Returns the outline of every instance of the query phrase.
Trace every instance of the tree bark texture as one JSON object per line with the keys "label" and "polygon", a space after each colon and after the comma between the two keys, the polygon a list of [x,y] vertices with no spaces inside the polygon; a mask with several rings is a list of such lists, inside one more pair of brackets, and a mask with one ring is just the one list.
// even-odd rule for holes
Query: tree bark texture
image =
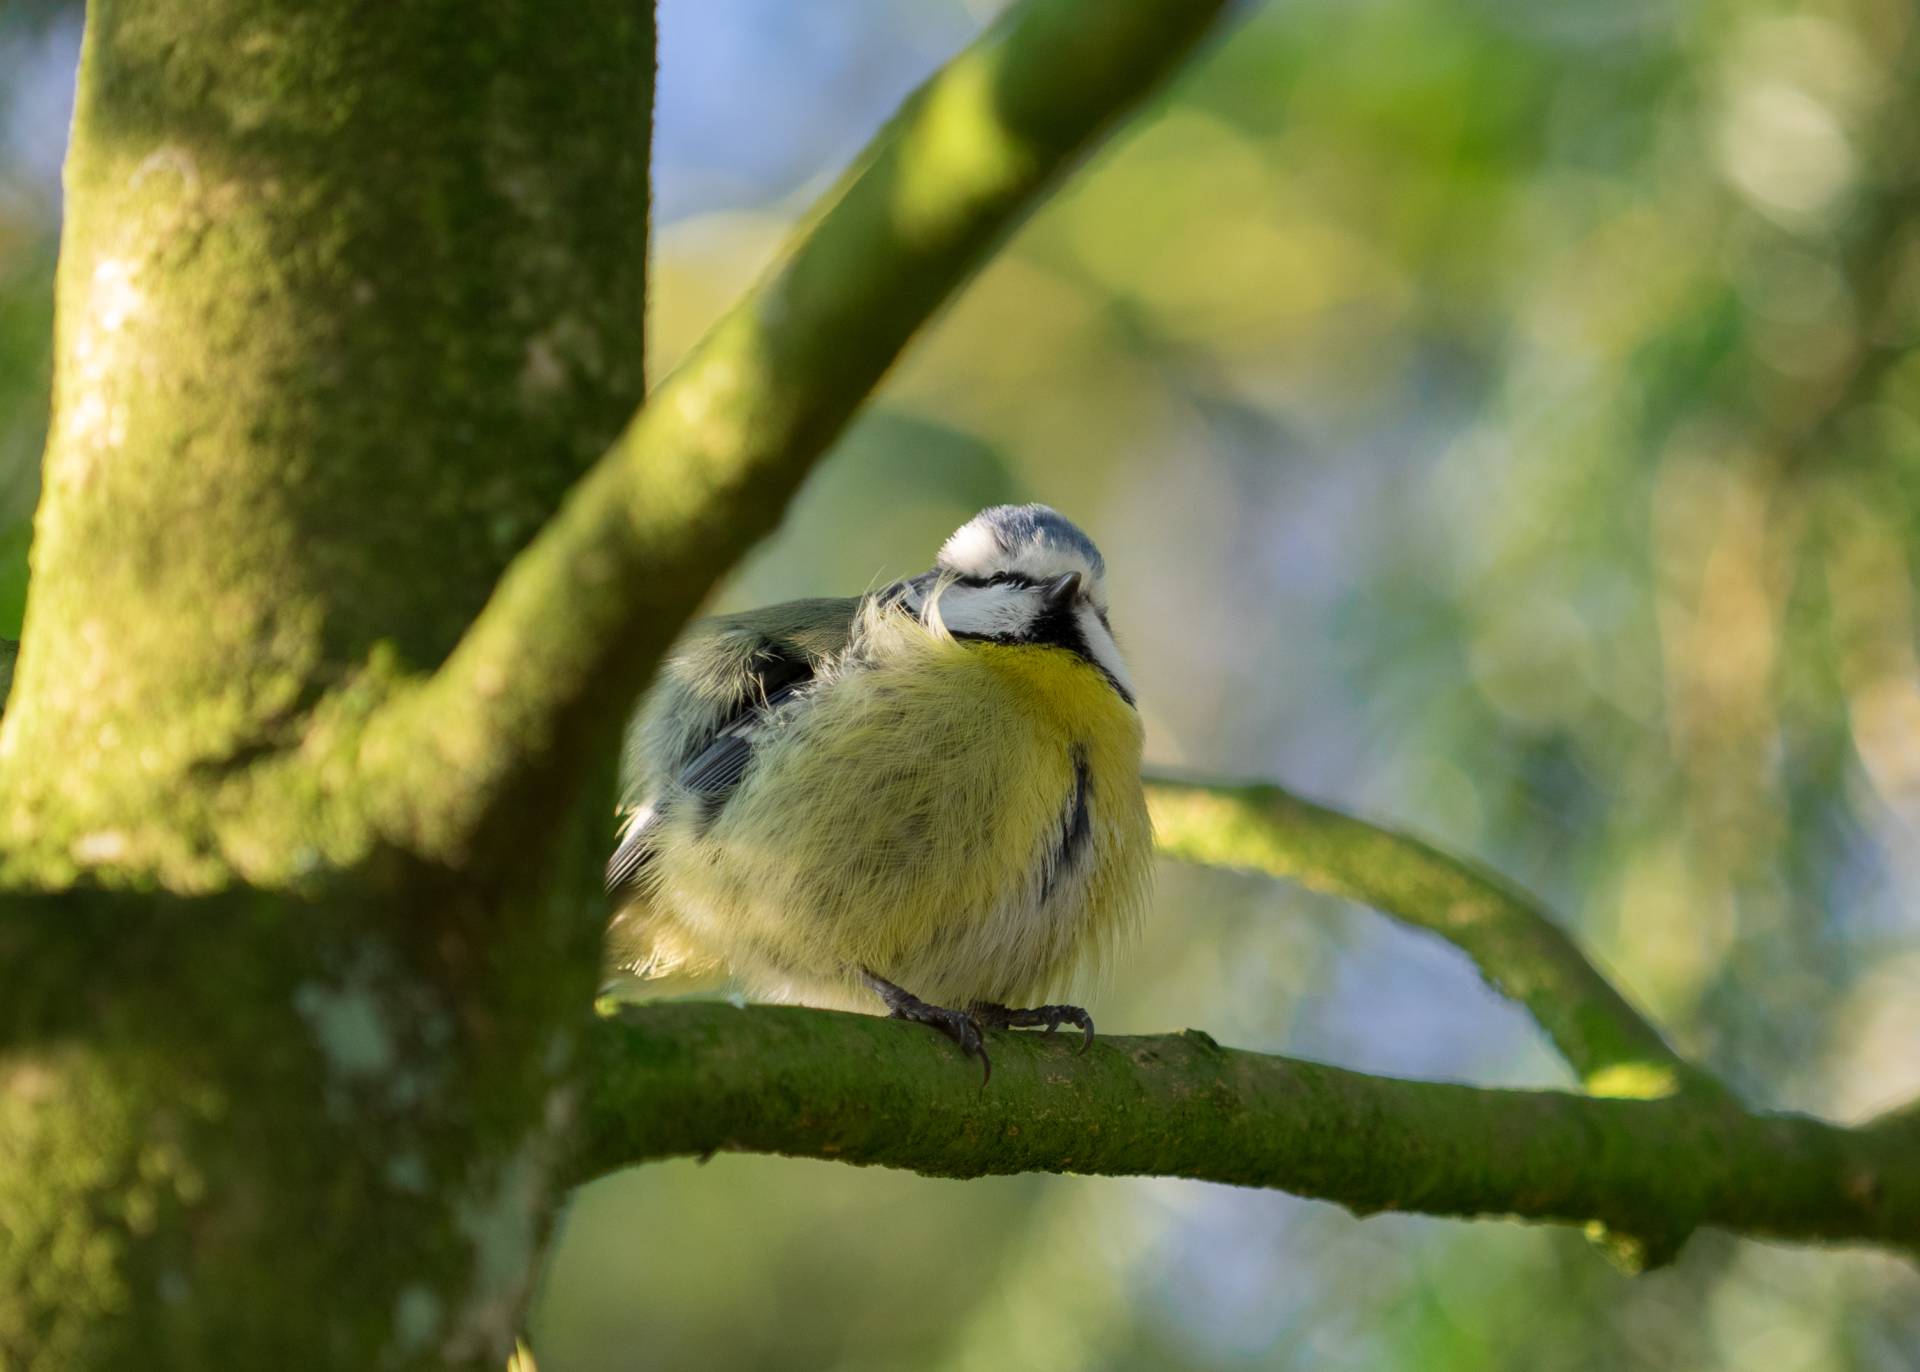
{"label": "tree bark texture", "polygon": [[1223,1047],[1202,1031],[1144,1037],[1104,1036],[1083,1054],[1070,1036],[995,1034],[993,1087],[983,1091],[956,1048],[907,1026],[854,1015],[767,1006],[665,1004],[624,1008],[596,1027],[578,1170],[586,1177],[652,1158],[727,1150],[785,1153],[959,1178],[1028,1171],[1175,1176],[1268,1188],[1332,1200],[1361,1215],[1388,1210],[1468,1217],[1507,1216],[1584,1225],[1630,1267],[1667,1257],[1701,1224],[1783,1239],[1869,1241],[1920,1254],[1920,1131],[1897,1115],[1852,1130],[1800,1115],[1746,1113],[1717,1095],[1622,1099],[1397,1079]]}
{"label": "tree bark texture", "polygon": [[596,970],[597,922],[585,825],[531,831],[512,871],[483,881],[423,858],[364,803],[355,724],[400,681],[438,667],[501,573],[640,404],[653,45],[650,5],[596,0],[557,12],[534,4],[97,0],[88,16],[69,162],[57,302],[56,391],[19,673],[0,734],[0,965],[10,969],[0,1007],[0,1364],[17,1368],[503,1365],[553,1196],[547,1163],[569,1119],[571,1049]]}

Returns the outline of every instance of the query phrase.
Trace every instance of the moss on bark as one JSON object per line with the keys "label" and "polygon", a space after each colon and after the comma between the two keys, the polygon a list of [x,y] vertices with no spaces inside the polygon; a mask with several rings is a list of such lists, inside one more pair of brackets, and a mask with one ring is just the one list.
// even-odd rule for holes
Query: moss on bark
{"label": "moss on bark", "polygon": [[503,570],[640,402],[651,55],[651,7],[620,0],[573,6],[562,24],[540,5],[244,3],[240,0],[96,0],[89,13],[72,138],[57,297],[56,385],[17,696],[0,735],[7,873],[60,879],[79,867],[116,879],[208,889],[234,877],[206,780],[299,744],[320,702],[344,683],[431,670],[441,661]]}
{"label": "moss on bark", "polygon": [[1848,1129],[1798,1115],[1747,1115],[1714,1095],[1625,1100],[1381,1078],[1321,1064],[1226,1049],[1200,1031],[1153,1037],[1103,1037],[1082,1056],[1068,1039],[1016,1033],[995,1035],[993,1085],[984,1091],[954,1046],[916,1025],[823,1011],[704,1004],[628,1007],[595,1029],[579,1171],[585,1177],[650,1158],[725,1150],[776,1152],[964,1177],[1033,1170],[1176,1176],[1282,1189],[1338,1202],[1360,1215],[1389,1210],[1460,1216],[1504,1215],[1585,1225],[1626,1238],[1617,1255],[1637,1264],[1667,1254],[1701,1223],[1796,1240],[1864,1240],[1920,1252],[1920,1178],[1908,1135],[1887,1124]]}

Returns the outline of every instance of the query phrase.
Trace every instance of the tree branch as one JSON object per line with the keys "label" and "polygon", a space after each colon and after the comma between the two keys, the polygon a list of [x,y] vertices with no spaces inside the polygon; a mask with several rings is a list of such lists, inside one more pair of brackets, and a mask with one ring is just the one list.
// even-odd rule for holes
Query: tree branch
{"label": "tree branch", "polygon": [[449,660],[419,692],[394,702],[369,732],[361,755],[395,809],[386,819],[418,850],[468,860],[486,832],[553,808],[600,750],[669,643],[719,576],[776,523],[801,479],[914,334],[1094,138],[1168,74],[1224,7],[1224,0],[1026,0],[914,95],[819,209],[770,274],[703,340],[512,566]]}
{"label": "tree branch", "polygon": [[1920,1157],[1920,1099],[1915,1099],[1875,1117],[1865,1127],[1890,1137],[1899,1137],[1907,1140],[1907,1146],[1915,1157]]}
{"label": "tree branch", "polygon": [[1279,1189],[1336,1202],[1361,1215],[1389,1209],[1450,1216],[1516,1216],[1638,1237],[1615,1252],[1629,1261],[1665,1255],[1700,1224],[1795,1241],[1866,1241],[1920,1253],[1920,1162],[1900,1130],[1840,1127],[1804,1116],[1744,1114],[1721,1099],[1680,1094],[1654,1101],[1603,1099],[1556,1092],[1497,1090],[1371,1076],[1308,1062],[1225,1049],[1204,1034],[1101,1038],[1082,1057],[1069,1041],[1028,1034],[995,1034],[993,1083],[986,1090],[953,1046],[922,1028],[863,1016],[785,1007],[682,1003],[630,1007],[596,1025],[590,1049],[578,1181],[643,1161],[726,1150],[808,1156],[958,1178],[1029,1171],[1173,1176]]}
{"label": "tree branch", "polygon": [[1670,1048],[1659,1033],[1590,962],[1541,906],[1494,875],[1417,840],[1299,798],[1270,784],[1229,786],[1155,777],[1147,789],[1160,849],[1183,860],[1265,873],[1374,907],[1407,924],[1434,932],[1466,952],[1495,990],[1525,1006],[1593,1095],[1654,1098],[1685,1089],[1719,1094],[1725,1089]]}

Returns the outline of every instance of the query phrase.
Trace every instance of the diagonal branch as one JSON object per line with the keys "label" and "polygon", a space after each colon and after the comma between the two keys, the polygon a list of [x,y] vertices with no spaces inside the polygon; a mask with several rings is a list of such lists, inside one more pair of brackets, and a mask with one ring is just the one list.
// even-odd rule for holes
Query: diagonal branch
{"label": "diagonal branch", "polygon": [[1875,1117],[1866,1127],[1888,1136],[1906,1139],[1914,1156],[1920,1157],[1920,1099],[1915,1099]]}
{"label": "diagonal branch", "polygon": [[1682,1089],[1720,1092],[1712,1078],[1677,1055],[1538,904],[1493,875],[1407,836],[1307,801],[1271,784],[1223,785],[1158,778],[1148,788],[1157,841],[1164,852],[1189,861],[1261,872],[1372,906],[1402,921],[1438,934],[1466,952],[1495,990],[1526,1007],[1593,1095],[1654,1098]]}
{"label": "diagonal branch", "polygon": [[726,1150],[807,1156],[956,1177],[1031,1171],[1174,1176],[1267,1187],[1337,1202],[1361,1215],[1389,1209],[1452,1216],[1507,1216],[1576,1224],[1630,1238],[1614,1247],[1629,1262],[1665,1257],[1699,1224],[1794,1241],[1866,1241],[1920,1253],[1920,1158],[1899,1130],[1848,1129],[1803,1116],[1745,1114],[1720,1099],[1682,1094],[1645,1102],[1374,1077],[1315,1063],[1224,1049],[1203,1033],[1101,1039],[1082,1057],[1065,1041],[1027,1034],[996,1035],[993,1084],[986,1091],[949,1043],[916,1027],[862,1016],[784,1007],[681,1003],[628,1008],[594,1028],[588,1068],[578,1180],[648,1160]]}
{"label": "diagonal branch", "polygon": [[437,675],[414,694],[395,701],[368,732],[361,763],[380,781],[386,824],[418,850],[461,860],[513,821],[551,812],[577,781],[680,628],[721,574],[776,523],[801,479],[917,331],[1096,136],[1164,79],[1225,7],[1224,0],[1025,0],[918,92],[870,146],[768,275],[696,348],[503,577],[492,598]]}

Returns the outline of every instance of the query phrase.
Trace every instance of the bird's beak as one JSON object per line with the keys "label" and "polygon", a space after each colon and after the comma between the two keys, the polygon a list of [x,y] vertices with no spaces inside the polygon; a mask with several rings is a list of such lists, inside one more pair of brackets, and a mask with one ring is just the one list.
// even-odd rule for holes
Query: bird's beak
{"label": "bird's beak", "polygon": [[1046,606],[1055,607],[1066,604],[1079,594],[1083,580],[1082,574],[1078,572],[1068,572],[1046,583],[1040,588],[1041,599]]}

